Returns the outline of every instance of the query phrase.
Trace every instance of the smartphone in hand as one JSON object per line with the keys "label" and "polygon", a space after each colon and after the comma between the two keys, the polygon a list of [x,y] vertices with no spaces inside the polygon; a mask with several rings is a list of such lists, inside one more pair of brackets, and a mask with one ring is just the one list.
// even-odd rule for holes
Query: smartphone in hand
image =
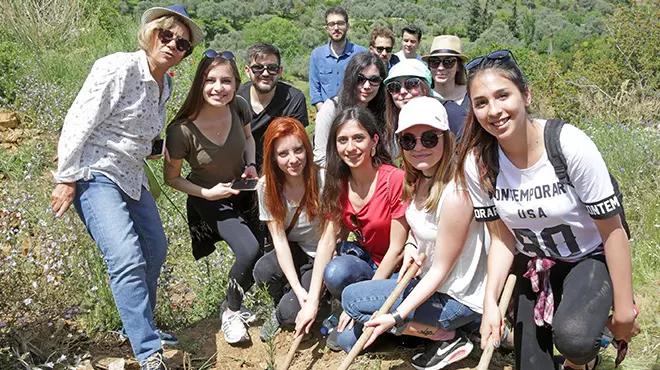
{"label": "smartphone in hand", "polygon": [[238,179],[233,181],[231,187],[233,189],[243,191],[252,191],[256,190],[256,189],[259,179],[255,178],[247,178],[245,179]]}
{"label": "smartphone in hand", "polygon": [[162,139],[158,138],[160,139],[155,139],[152,144],[152,147],[150,156],[160,156],[164,155],[165,147],[165,139]]}

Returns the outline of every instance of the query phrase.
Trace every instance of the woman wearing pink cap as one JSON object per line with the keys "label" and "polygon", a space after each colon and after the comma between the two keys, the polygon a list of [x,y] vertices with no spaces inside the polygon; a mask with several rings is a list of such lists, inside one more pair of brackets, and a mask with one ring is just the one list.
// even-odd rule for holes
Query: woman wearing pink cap
{"label": "woman wearing pink cap", "polygon": [[[424,337],[432,340],[425,350],[412,356],[412,365],[417,369],[439,369],[467,357],[473,346],[464,333],[457,330],[479,318],[482,312],[486,275],[485,229],[474,221],[470,197],[466,191],[457,187],[453,180],[455,167],[453,134],[449,130],[447,115],[441,102],[432,97],[418,97],[407,103],[401,110],[397,132],[399,146],[402,151],[405,176],[402,199],[410,202],[405,214],[410,230],[410,236],[405,244],[405,255],[399,276],[403,276],[412,263],[420,263],[422,280],[412,280],[394,305],[393,313],[371,318],[384,302],[397,283],[395,279],[360,282],[349,286],[343,291],[342,308],[356,321],[376,329],[367,344],[368,347],[383,332]],[[348,352],[361,333],[363,325],[359,324],[339,335],[339,345]],[[425,252],[428,257],[423,264],[418,260],[418,252]]]}

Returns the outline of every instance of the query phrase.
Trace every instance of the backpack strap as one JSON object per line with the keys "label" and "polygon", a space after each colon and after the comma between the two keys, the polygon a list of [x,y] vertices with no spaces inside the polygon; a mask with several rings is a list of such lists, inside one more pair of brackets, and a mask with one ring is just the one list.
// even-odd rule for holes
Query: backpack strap
{"label": "backpack strap", "polygon": [[566,160],[561,149],[560,134],[564,124],[564,121],[553,119],[546,122],[544,130],[544,140],[547,156],[554,169],[556,175],[561,183],[573,186],[570,180],[567,169],[568,168]]}

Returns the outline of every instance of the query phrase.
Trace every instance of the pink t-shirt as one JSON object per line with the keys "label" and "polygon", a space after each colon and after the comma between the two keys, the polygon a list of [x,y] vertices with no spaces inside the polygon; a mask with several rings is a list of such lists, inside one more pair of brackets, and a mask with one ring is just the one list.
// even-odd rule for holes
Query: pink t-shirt
{"label": "pink t-shirt", "polygon": [[390,241],[390,226],[393,219],[404,217],[408,202],[402,203],[401,199],[404,176],[404,171],[391,165],[381,165],[378,170],[376,187],[372,196],[359,212],[355,211],[348,198],[347,187],[347,182],[344,183],[344,191],[341,197],[341,201],[344,211],[342,222],[351,232],[355,229],[350,219],[350,214],[355,214],[359,222],[360,231],[365,239],[361,246],[370,253],[376,265],[380,264],[389,247]]}

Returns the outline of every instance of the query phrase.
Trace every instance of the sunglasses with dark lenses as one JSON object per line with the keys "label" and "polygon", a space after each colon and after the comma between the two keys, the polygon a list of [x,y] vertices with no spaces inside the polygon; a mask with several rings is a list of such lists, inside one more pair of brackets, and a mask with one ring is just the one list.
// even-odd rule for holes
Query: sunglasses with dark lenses
{"label": "sunglasses with dark lenses", "polygon": [[442,58],[434,57],[430,57],[428,60],[428,65],[429,67],[434,69],[438,68],[441,63],[443,65],[445,69],[450,69],[452,68],[456,65],[457,59],[456,57],[450,57]]}
{"label": "sunglasses with dark lenses", "polygon": [[175,36],[172,31],[164,29],[158,29],[158,33],[157,36],[161,42],[165,45],[169,44],[173,40],[175,39],[176,49],[182,52],[187,52],[191,47],[190,41],[184,38]]}
{"label": "sunglasses with dark lenses", "polygon": [[472,69],[486,63],[487,61],[492,60],[501,60],[512,59],[518,64],[513,54],[510,50],[502,49],[503,50],[498,50],[490,53],[484,56],[479,57],[472,60],[466,64],[465,69],[468,70]]}
{"label": "sunglasses with dark lenses", "polygon": [[439,134],[434,131],[425,131],[419,138],[410,133],[406,133],[400,136],[398,140],[399,144],[403,150],[409,151],[413,150],[416,146],[418,138],[420,139],[422,146],[429,149],[434,148],[439,143],[439,138],[445,134],[443,133]]}
{"label": "sunglasses with dark lenses", "polygon": [[409,77],[402,83],[399,81],[393,81],[389,82],[386,86],[387,90],[391,95],[395,95],[400,93],[403,86],[408,91],[419,87],[421,83],[421,79],[416,77]]}
{"label": "sunglasses with dark lenses", "polygon": [[350,222],[354,229],[352,231],[355,236],[357,241],[360,243],[364,243],[364,237],[362,233],[361,233],[359,220],[355,214],[350,214],[349,217]]}
{"label": "sunglasses with dark lenses", "polygon": [[358,76],[357,81],[359,85],[363,85],[365,81],[369,81],[370,85],[374,86],[378,86],[382,83],[382,78],[378,75],[373,75],[368,77],[363,75],[364,74],[359,73]]}
{"label": "sunglasses with dark lenses", "polygon": [[256,63],[258,64],[253,64],[250,68],[254,74],[261,75],[265,69],[269,75],[276,75],[278,74],[280,70],[280,66],[277,64],[272,64],[264,65],[260,64]]}
{"label": "sunglasses with dark lenses", "polygon": [[386,51],[388,54],[392,52],[393,48],[394,47],[386,47],[378,46],[373,48],[376,49],[378,53],[383,53],[381,52]]}
{"label": "sunglasses with dark lenses", "polygon": [[234,59],[234,55],[231,51],[226,51],[219,53],[215,50],[211,49],[207,49],[204,54],[206,58],[213,59],[219,57],[220,57],[226,60],[230,60]]}

